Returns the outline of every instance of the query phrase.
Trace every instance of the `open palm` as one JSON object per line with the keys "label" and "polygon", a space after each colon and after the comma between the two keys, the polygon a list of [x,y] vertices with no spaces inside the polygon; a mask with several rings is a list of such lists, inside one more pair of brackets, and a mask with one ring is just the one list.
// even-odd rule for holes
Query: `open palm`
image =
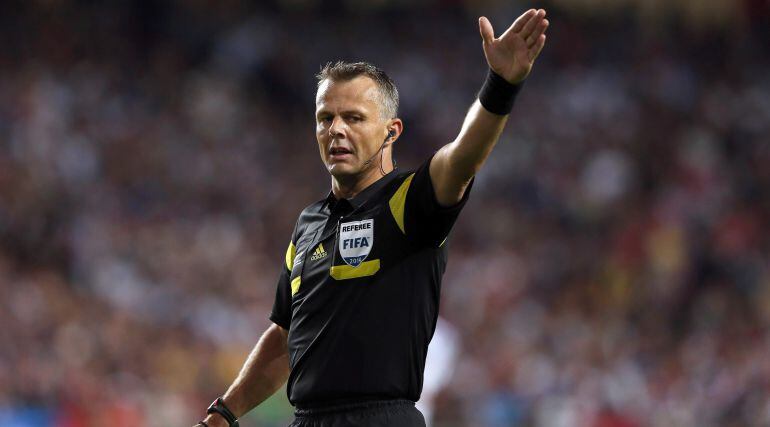
{"label": "open palm", "polygon": [[493,27],[486,17],[480,17],[479,22],[479,27],[483,42],[483,49],[490,68],[509,82],[515,84],[524,80],[530,72],[535,60],[544,46],[546,37],[544,33],[550,23],[545,18],[546,12],[542,9],[538,10],[530,9],[515,20],[513,24],[499,37],[495,39]]}

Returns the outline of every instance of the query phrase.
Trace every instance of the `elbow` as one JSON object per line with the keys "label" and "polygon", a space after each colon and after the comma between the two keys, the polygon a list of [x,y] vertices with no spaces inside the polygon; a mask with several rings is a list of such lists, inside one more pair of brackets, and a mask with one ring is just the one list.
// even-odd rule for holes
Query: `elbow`
{"label": "elbow", "polygon": [[466,189],[471,180],[481,167],[482,162],[475,159],[471,156],[465,155],[457,143],[451,143],[442,148],[434,157],[431,166],[431,177],[436,199],[440,206],[447,207],[452,206],[459,202],[463,198]]}
{"label": "elbow", "polygon": [[472,153],[465,153],[456,142],[452,144],[453,148],[448,154],[447,158],[448,168],[451,176],[451,180],[457,185],[466,186],[471,179],[477,174],[484,164],[484,158],[480,158]]}

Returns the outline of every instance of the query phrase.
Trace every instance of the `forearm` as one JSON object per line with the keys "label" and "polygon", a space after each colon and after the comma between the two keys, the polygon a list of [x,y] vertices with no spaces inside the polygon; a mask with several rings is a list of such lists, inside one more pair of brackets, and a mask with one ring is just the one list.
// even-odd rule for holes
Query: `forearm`
{"label": "forearm", "polygon": [[237,377],[223,397],[226,405],[238,418],[251,410],[276,392],[287,380],[289,373],[289,363],[286,332],[279,326],[274,324],[266,331],[255,346]]}
{"label": "forearm", "polygon": [[509,116],[494,114],[487,111],[477,99],[472,105],[466,116],[461,129],[455,141],[448,145],[448,149],[451,153],[449,163],[453,171],[458,175],[461,180],[469,180],[477,173],[491,153],[499,138],[505,126]]}
{"label": "forearm", "polygon": [[480,169],[492,151],[502,132],[509,116],[490,113],[476,100],[469,109],[457,138],[451,143],[444,146],[436,154],[431,164],[431,175],[438,200],[442,205],[451,205],[460,200],[469,181]]}

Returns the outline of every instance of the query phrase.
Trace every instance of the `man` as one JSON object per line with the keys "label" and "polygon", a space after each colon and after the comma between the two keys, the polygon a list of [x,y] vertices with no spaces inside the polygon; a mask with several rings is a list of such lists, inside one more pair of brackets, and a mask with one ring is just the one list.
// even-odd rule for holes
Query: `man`
{"label": "man", "polygon": [[470,108],[457,139],[443,147],[415,172],[398,173],[392,159],[392,146],[405,127],[397,117],[398,91],[384,72],[368,64],[329,63],[320,73],[316,103],[316,135],[321,158],[332,178],[328,197],[305,208],[298,219],[287,253],[270,319],[274,323],[261,337],[232,386],[207,409],[207,417],[198,424],[211,427],[237,425],[236,419],[269,397],[288,380],[288,397],[296,409],[294,426],[425,426],[424,419],[413,403],[419,399],[427,347],[436,325],[441,277],[446,265],[445,240],[469,193],[472,178],[482,166],[501,134],[520,86],[544,45],[547,23],[544,10],[529,10],[519,17],[508,30],[496,39],[490,22],[482,16],[478,22],[490,71],[477,100]]}

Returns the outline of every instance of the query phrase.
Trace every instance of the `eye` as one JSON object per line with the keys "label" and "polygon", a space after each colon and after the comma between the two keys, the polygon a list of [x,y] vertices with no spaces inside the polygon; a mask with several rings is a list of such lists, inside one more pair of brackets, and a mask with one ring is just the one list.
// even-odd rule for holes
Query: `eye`
{"label": "eye", "polygon": [[354,123],[360,122],[364,119],[360,116],[356,115],[352,115],[348,117],[348,121]]}

